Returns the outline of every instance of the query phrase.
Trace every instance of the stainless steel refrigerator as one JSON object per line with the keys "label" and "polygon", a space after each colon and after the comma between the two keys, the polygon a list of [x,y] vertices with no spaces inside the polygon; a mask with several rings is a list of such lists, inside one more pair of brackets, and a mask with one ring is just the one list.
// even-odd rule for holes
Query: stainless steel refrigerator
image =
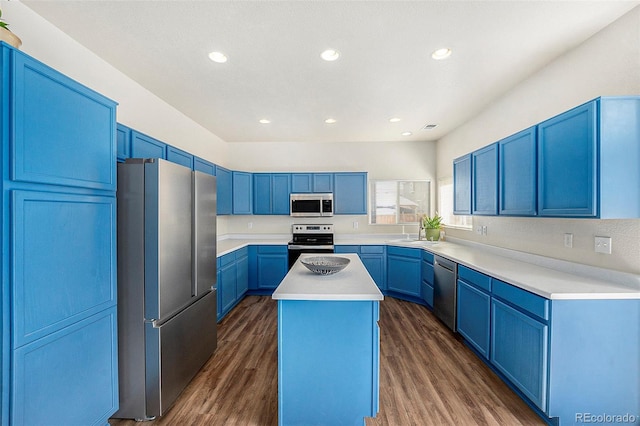
{"label": "stainless steel refrigerator", "polygon": [[120,407],[113,417],[146,420],[163,415],[212,354],[217,346],[216,313],[216,178],[161,159],[130,159],[118,165],[117,211],[118,215],[118,310]]}

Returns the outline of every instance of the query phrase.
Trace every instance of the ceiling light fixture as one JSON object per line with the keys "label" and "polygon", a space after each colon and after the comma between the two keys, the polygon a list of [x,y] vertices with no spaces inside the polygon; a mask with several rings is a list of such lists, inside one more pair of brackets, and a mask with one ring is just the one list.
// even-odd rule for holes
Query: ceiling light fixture
{"label": "ceiling light fixture", "polygon": [[431,55],[433,59],[437,60],[441,60],[447,58],[452,55],[452,50],[449,48],[442,48],[435,50]]}
{"label": "ceiling light fixture", "polygon": [[403,136],[411,136],[412,134],[412,132],[406,131],[400,134]]}
{"label": "ceiling light fixture", "polygon": [[325,121],[326,124],[332,124],[336,123],[336,120],[332,118],[327,118]]}
{"label": "ceiling light fixture", "polygon": [[272,122],[268,119],[261,119],[260,118],[259,123],[264,124],[269,124]]}
{"label": "ceiling light fixture", "polygon": [[328,61],[334,61],[338,59],[340,55],[341,54],[337,51],[333,49],[329,49],[324,51],[320,55],[323,60]]}
{"label": "ceiling light fixture", "polygon": [[393,123],[397,123],[397,122],[401,121],[401,119],[397,117],[394,117],[389,119],[389,122]]}
{"label": "ceiling light fixture", "polygon": [[226,55],[220,52],[215,51],[211,52],[208,55],[211,61],[218,63],[223,63],[227,62],[228,59]]}

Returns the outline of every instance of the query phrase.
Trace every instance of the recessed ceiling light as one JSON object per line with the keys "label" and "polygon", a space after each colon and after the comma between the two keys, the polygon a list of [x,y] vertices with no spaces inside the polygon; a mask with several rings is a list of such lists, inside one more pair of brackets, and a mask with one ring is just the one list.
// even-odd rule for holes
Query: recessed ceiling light
{"label": "recessed ceiling light", "polygon": [[403,136],[411,136],[412,134],[412,132],[407,131],[400,134]]}
{"label": "recessed ceiling light", "polygon": [[397,122],[401,121],[401,119],[397,117],[394,117],[389,119],[389,122],[393,123],[397,123]]}
{"label": "recessed ceiling light", "polygon": [[329,49],[324,51],[321,53],[321,58],[326,61],[334,61],[338,59],[340,55],[341,54],[337,51],[333,49]]}
{"label": "recessed ceiling light", "polygon": [[442,48],[435,50],[431,55],[433,59],[437,60],[441,60],[447,58],[452,54],[452,50],[449,48]]}
{"label": "recessed ceiling light", "polygon": [[259,123],[264,124],[269,124],[272,122],[268,119],[261,119],[260,118]]}
{"label": "recessed ceiling light", "polygon": [[327,118],[325,121],[326,124],[332,124],[336,123],[336,120],[332,118]]}
{"label": "recessed ceiling light", "polygon": [[213,61],[217,63],[223,63],[227,62],[228,59],[226,55],[220,52],[214,51],[209,53],[209,58]]}

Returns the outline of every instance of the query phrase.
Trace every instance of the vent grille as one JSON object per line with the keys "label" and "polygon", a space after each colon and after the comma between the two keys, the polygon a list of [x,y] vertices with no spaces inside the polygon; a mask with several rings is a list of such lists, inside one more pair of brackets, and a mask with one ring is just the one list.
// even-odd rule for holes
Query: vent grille
{"label": "vent grille", "polygon": [[437,124],[427,124],[420,130],[431,130],[435,128],[436,126],[437,128]]}

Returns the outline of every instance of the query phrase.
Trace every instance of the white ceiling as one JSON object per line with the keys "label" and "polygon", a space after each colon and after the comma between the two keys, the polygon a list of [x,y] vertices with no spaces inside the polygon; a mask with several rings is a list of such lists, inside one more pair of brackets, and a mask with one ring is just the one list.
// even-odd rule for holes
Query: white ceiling
{"label": "white ceiling", "polygon": [[[23,3],[152,92],[227,142],[282,141],[290,142],[436,140],[468,120],[496,98],[563,53],[570,50],[640,3],[637,1],[359,1],[27,1]],[[454,55],[443,61],[433,61],[430,52],[441,47],[451,47]],[[335,62],[323,62],[319,53],[328,48],[338,49],[342,56]],[[206,55],[215,49],[223,52],[230,58],[226,64],[214,64]],[[438,124],[433,131],[420,130],[425,124]],[[323,121],[330,116],[338,121],[330,126]],[[273,123],[266,125],[257,121],[267,117]],[[397,123],[389,123],[391,116],[403,119]],[[413,136],[401,136],[402,131],[411,131]]]}

